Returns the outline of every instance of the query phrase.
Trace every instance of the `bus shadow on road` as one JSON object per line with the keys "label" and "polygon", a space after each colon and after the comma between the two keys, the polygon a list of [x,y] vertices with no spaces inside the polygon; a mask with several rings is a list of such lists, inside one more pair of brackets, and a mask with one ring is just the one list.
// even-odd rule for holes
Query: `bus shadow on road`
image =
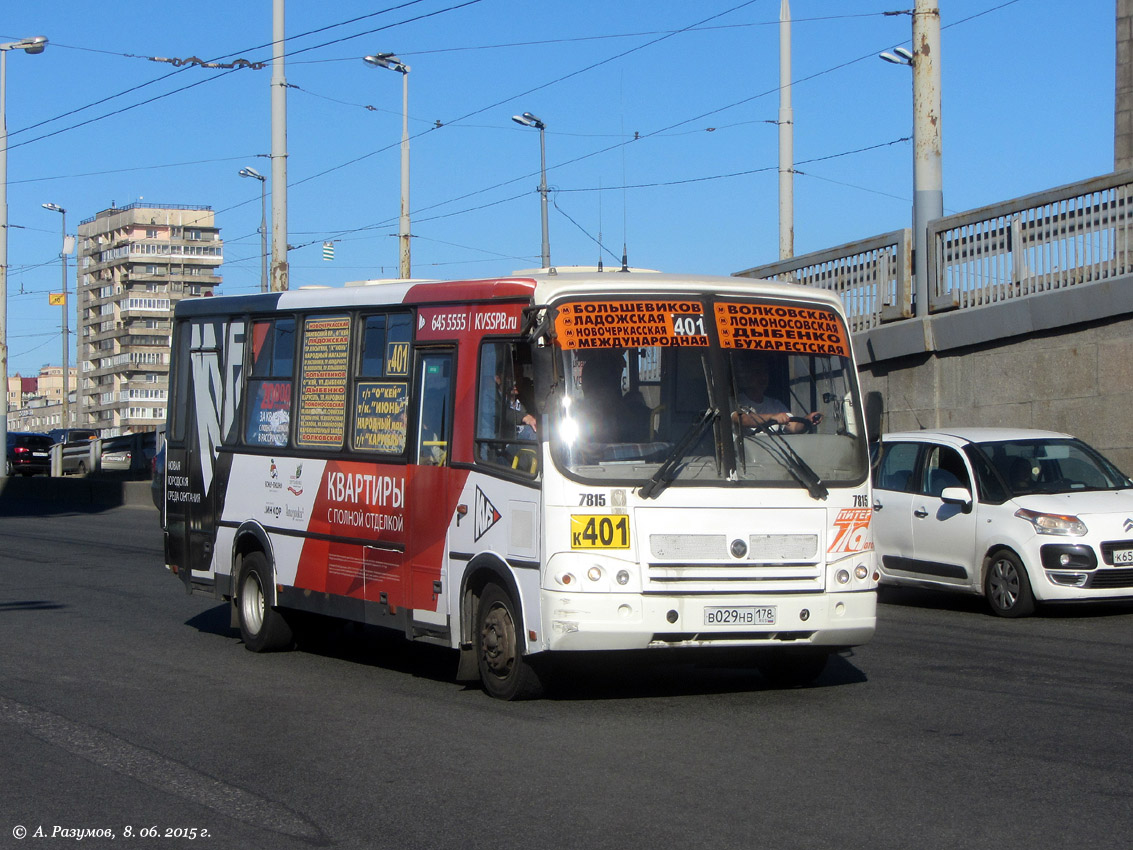
{"label": "bus shadow on road", "polygon": [[851,651],[832,655],[823,671],[814,681],[804,685],[783,685],[772,682],[761,673],[750,653],[738,649],[704,653],[701,649],[670,655],[670,650],[600,653],[582,660],[570,658],[557,662],[548,698],[562,701],[630,699],[792,690],[812,690],[867,682],[866,674],[853,663]]}
{"label": "bus shadow on road", "polygon": [[[409,674],[438,681],[453,682],[458,658],[453,650],[426,644],[409,642],[397,632],[359,623],[310,615],[297,615],[294,621],[296,637],[293,649],[310,655],[326,657]],[[227,638],[240,643],[240,629],[231,626],[230,604],[220,604],[207,609],[186,621],[186,625],[205,633]]]}
{"label": "bus shadow on road", "polygon": [[[738,649],[706,650],[665,649],[561,655],[552,661],[546,698],[558,701],[632,699],[788,690],[793,687],[772,683],[758,669],[753,652]],[[303,619],[297,634],[295,649],[306,654],[335,659],[440,682],[453,683],[458,659],[455,650],[406,640],[397,632],[356,623],[312,617]],[[866,674],[853,663],[852,649],[832,655],[819,678],[799,689],[820,689],[867,682]],[[213,634],[239,642],[239,631],[231,626],[229,605],[214,606],[185,622],[203,633]],[[479,691],[479,685],[470,683],[467,690]]]}

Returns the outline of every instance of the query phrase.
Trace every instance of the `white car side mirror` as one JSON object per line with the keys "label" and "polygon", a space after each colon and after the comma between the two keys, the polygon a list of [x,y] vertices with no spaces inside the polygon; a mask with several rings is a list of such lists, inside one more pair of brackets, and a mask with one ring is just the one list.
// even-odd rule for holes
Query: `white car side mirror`
{"label": "white car side mirror", "polygon": [[968,490],[962,487],[948,487],[943,489],[940,495],[941,500],[948,504],[957,504],[962,506],[965,511],[970,510],[972,503],[972,496]]}

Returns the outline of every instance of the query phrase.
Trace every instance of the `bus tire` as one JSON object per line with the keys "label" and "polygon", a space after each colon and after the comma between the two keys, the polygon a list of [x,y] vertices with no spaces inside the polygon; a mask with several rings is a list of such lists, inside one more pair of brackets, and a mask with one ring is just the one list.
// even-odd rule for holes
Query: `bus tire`
{"label": "bus tire", "polygon": [[480,679],[485,692],[491,697],[504,700],[516,700],[537,698],[543,694],[543,684],[538,673],[522,650],[520,624],[517,606],[505,589],[493,583],[488,583],[480,594],[477,612],[475,641]]}
{"label": "bus tire", "polygon": [[772,652],[758,660],[757,666],[761,674],[768,683],[775,687],[802,687],[810,684],[820,676],[826,668],[831,652],[828,648],[817,647],[802,649],[784,649]]}
{"label": "bus tire", "polygon": [[282,613],[267,604],[267,588],[271,587],[271,571],[266,558],[261,552],[253,552],[244,556],[237,587],[236,606],[241,637],[247,649],[254,652],[269,652],[289,648],[293,641],[293,633]]}

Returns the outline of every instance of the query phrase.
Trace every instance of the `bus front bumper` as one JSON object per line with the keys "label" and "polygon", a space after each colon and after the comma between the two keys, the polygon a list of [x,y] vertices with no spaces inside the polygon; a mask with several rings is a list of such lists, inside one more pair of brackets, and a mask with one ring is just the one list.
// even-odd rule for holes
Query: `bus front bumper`
{"label": "bus front bumper", "polygon": [[542,618],[544,629],[543,648],[553,651],[611,650],[674,647],[808,645],[847,647],[866,643],[876,630],[876,590],[821,595],[711,596],[685,596],[618,594],[544,594]]}

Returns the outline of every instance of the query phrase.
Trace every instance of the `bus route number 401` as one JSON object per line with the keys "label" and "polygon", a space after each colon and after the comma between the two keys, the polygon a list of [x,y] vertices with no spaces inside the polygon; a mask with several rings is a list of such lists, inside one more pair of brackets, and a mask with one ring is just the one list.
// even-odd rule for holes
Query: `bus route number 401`
{"label": "bus route number 401", "polygon": [[571,515],[571,549],[628,549],[630,544],[629,521],[628,515],[621,514],[617,515]]}

